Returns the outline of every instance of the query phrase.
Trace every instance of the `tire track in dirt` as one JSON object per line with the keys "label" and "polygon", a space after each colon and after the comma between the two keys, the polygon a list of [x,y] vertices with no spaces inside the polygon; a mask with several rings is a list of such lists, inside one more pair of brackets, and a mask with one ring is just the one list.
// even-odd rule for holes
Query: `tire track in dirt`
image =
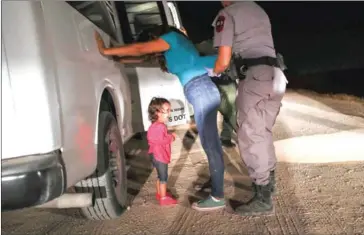
{"label": "tire track in dirt", "polygon": [[[128,225],[133,225],[135,228],[132,233],[125,231],[127,233],[121,233],[124,234],[141,234],[142,231],[143,233],[142,232],[143,235],[150,234],[154,234],[150,231],[155,227],[153,226],[148,226],[148,224],[143,223],[143,220],[141,220],[140,216],[135,215],[133,212],[129,212],[129,213],[133,213],[129,216],[128,222],[127,220]],[[148,205],[143,207],[143,211],[144,209],[146,212],[146,216],[150,215],[151,214],[147,212],[154,211],[154,210],[150,208],[151,206],[151,204]],[[157,234],[161,234],[161,232],[156,232]],[[120,234],[120,232],[119,232],[116,234]]]}
{"label": "tire track in dirt", "polygon": [[[65,221],[68,221],[68,218],[64,218],[60,220],[59,220],[54,223],[53,224],[50,228],[46,229],[43,233],[39,233],[39,234],[43,234],[47,235],[50,234],[54,234],[54,232],[67,230],[68,229],[70,228],[69,223]],[[47,228],[46,226],[45,228]],[[66,234],[65,232],[64,234]]]}
{"label": "tire track in dirt", "polygon": [[172,234],[175,235],[179,233],[184,225],[184,224],[186,221],[188,216],[187,209],[183,207],[178,211],[177,215],[173,221],[170,227],[168,234]]}
{"label": "tire track in dirt", "polygon": [[290,234],[288,235],[295,234],[299,234],[297,235],[305,234],[302,230],[300,223],[298,219],[298,216],[294,209],[290,210],[289,210],[285,208],[290,208],[287,204],[283,198],[277,197],[277,203],[281,209],[279,213],[275,214],[277,215],[277,219],[280,220],[280,227],[283,233],[283,228],[287,228],[288,232],[283,234]]}
{"label": "tire track in dirt", "polygon": [[[307,200],[302,200],[305,208],[312,208],[314,204],[314,211],[306,213],[307,214],[312,215],[316,214],[315,218],[320,218],[320,223],[324,223],[325,233],[334,234],[348,234],[347,229],[346,231],[345,225],[342,221],[342,219],[338,218],[336,211],[331,207],[327,205],[329,204],[323,205],[322,200],[328,202],[329,195],[333,196],[332,194],[327,194],[316,195]],[[325,177],[325,172],[328,172],[329,169],[325,167],[326,168],[321,168],[317,171],[316,176],[310,176],[309,183],[311,184],[320,185],[322,177]],[[321,186],[325,191],[326,183],[333,185],[335,185],[337,181],[332,181],[331,184],[328,178]],[[300,168],[299,171],[306,170],[307,171],[308,167],[307,165]],[[344,174],[341,169],[336,175],[342,175]],[[341,200],[342,196],[339,196],[338,199]],[[334,190],[338,190],[335,187]],[[319,191],[321,189],[316,189]],[[304,213],[300,213],[303,215]],[[307,174],[310,175],[310,173]]]}
{"label": "tire track in dirt", "polygon": [[288,234],[286,229],[284,228],[286,228],[285,223],[286,225],[285,220],[282,219],[282,216],[284,219],[283,213],[280,207],[281,207],[280,203],[277,199],[277,202],[275,208],[276,218],[279,225],[279,228],[282,233],[280,234],[284,235]]}
{"label": "tire track in dirt", "polygon": [[15,222],[17,223],[7,224],[1,224],[1,229],[4,231],[12,231],[16,228],[17,228],[23,224],[20,222]]}
{"label": "tire track in dirt", "polygon": [[331,234],[337,234],[338,231],[341,231],[340,234],[349,234],[345,231],[345,227],[342,223],[340,219],[338,219],[335,212],[333,214],[332,210],[325,208],[321,202],[317,200],[316,203],[317,206],[319,211],[324,212],[325,216],[323,216],[324,219],[328,226],[326,226],[327,229],[327,227],[331,228],[330,233]]}
{"label": "tire track in dirt", "polygon": [[[27,225],[30,223],[34,223],[32,221],[28,221],[24,222],[23,220],[20,220],[20,223],[14,223],[18,225],[16,226],[15,227],[13,223],[11,226],[7,226],[5,217],[3,213],[2,212],[1,219],[1,233],[3,233],[7,235],[18,235],[23,234],[19,231],[27,231],[25,230],[31,226]],[[12,216],[10,220],[9,218],[9,221],[13,221],[13,220]],[[14,220],[17,220],[15,217]],[[9,212],[12,213],[14,212]]]}
{"label": "tire track in dirt", "polygon": [[275,231],[270,227],[271,223],[269,219],[267,219],[274,216],[274,214],[270,216],[263,216],[262,221],[261,220],[262,228],[263,226],[266,230],[267,232],[268,230],[268,234],[272,235],[274,234],[281,235],[281,233],[275,233]]}
{"label": "tire track in dirt", "polygon": [[170,227],[171,228],[168,233],[169,234],[177,235],[178,234],[187,234],[188,228],[190,228],[193,223],[198,221],[196,211],[189,209],[185,207],[182,207],[179,211],[177,215],[172,223]]}
{"label": "tire track in dirt", "polygon": [[[295,190],[291,191],[293,192],[287,193],[286,191],[283,195],[290,201],[288,201],[281,197],[277,197],[277,201],[282,209],[282,216],[285,220],[287,229],[291,231],[289,233],[291,235],[292,229],[299,234],[305,234],[303,230],[304,226],[300,220],[299,216],[305,216],[305,213],[297,213],[298,207],[302,202],[298,200],[296,194]],[[325,233],[330,234],[335,234],[339,231],[343,231],[343,226],[338,218],[334,214],[336,213],[330,213],[328,209],[317,199],[315,200],[303,200],[303,208],[311,208],[313,203],[315,204],[314,208],[324,214],[322,222],[326,224],[325,229]],[[282,173],[287,176],[286,181],[290,180],[294,180],[296,182],[300,182],[301,178],[295,179],[292,176],[290,172],[301,172],[305,169],[301,167],[297,168],[288,166],[284,166],[281,170]],[[293,187],[288,184],[286,190],[290,190],[288,187]],[[302,222],[307,219],[301,219]]]}
{"label": "tire track in dirt", "polygon": [[101,222],[100,222],[93,224],[93,226],[92,231],[88,231],[90,235],[98,235],[105,234],[104,227],[105,229],[105,222],[103,221]]}
{"label": "tire track in dirt", "polygon": [[[285,193],[284,196],[292,200],[294,200],[287,203],[285,199],[279,195],[275,197],[278,205],[281,210],[282,214],[282,216],[284,219],[287,226],[286,226],[289,231],[288,235],[289,234],[300,234],[298,235],[304,234],[304,231],[302,231],[302,226],[299,220],[299,218],[295,208],[291,209],[293,208],[287,204],[291,204],[294,205],[299,203],[299,202],[294,193],[294,192],[290,194]],[[294,180],[291,175],[287,165],[284,165],[280,170],[284,175],[289,176],[284,183],[289,186],[287,187],[292,187],[291,182],[287,182],[288,181]],[[286,188],[287,191],[290,188]],[[287,196],[290,195],[289,197]]]}
{"label": "tire track in dirt", "polygon": [[68,219],[65,218],[56,220],[55,219],[51,217],[51,220],[48,219],[50,218],[46,216],[42,216],[40,217],[35,217],[39,220],[44,222],[47,221],[52,221],[49,223],[39,223],[38,221],[37,226],[33,220],[27,222],[18,227],[10,233],[6,233],[6,234],[13,235],[23,235],[25,230],[26,232],[27,230],[27,234],[37,234],[41,235],[54,234],[50,232],[54,232],[57,231],[63,228],[67,228],[68,224],[64,222]]}
{"label": "tire track in dirt", "polygon": [[58,230],[57,233],[50,233],[50,235],[54,235],[52,234],[59,235],[68,235],[75,234],[79,234],[81,233],[76,233],[75,230],[77,228],[85,226],[85,222],[88,221],[83,219],[82,220],[78,218],[79,219],[76,219],[72,217],[68,217],[68,221],[66,221],[66,226],[63,228]]}

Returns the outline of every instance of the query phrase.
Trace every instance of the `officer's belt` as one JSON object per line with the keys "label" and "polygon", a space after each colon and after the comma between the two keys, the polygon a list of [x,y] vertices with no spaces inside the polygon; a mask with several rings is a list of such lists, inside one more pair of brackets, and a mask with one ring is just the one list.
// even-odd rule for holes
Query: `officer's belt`
{"label": "officer's belt", "polygon": [[268,56],[263,56],[265,57],[251,58],[246,58],[236,57],[234,61],[240,65],[243,65],[248,68],[255,66],[262,65],[266,65],[275,67],[279,67],[279,64],[277,58],[270,57]]}
{"label": "officer's belt", "polygon": [[277,58],[270,57],[268,56],[263,56],[265,57],[251,58],[247,58],[235,57],[234,60],[235,65],[239,76],[238,76],[241,80],[245,78],[244,72],[251,67],[257,66],[260,65],[266,65],[280,68]]}

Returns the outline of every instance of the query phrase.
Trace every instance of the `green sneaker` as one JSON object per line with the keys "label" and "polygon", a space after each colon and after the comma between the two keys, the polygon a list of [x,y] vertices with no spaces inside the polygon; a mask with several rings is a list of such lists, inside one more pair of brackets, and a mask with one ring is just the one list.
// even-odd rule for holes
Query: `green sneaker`
{"label": "green sneaker", "polygon": [[220,209],[225,208],[225,199],[221,199],[217,201],[216,201],[211,197],[213,196],[210,196],[206,199],[204,199],[199,201],[192,204],[192,209],[194,209],[198,211],[211,211]]}

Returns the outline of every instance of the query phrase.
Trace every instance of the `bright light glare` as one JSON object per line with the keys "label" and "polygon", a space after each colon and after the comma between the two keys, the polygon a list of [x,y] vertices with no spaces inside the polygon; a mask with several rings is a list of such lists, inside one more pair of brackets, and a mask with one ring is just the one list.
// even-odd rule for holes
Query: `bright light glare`
{"label": "bright light glare", "polygon": [[12,176],[2,177],[2,181],[9,181],[23,178],[26,176],[24,175],[21,175],[17,176]]}
{"label": "bright light glare", "polygon": [[167,3],[170,10],[172,14],[173,20],[176,27],[176,28],[180,29],[181,27],[181,26],[177,13],[176,9],[173,3],[171,2],[169,2]]}

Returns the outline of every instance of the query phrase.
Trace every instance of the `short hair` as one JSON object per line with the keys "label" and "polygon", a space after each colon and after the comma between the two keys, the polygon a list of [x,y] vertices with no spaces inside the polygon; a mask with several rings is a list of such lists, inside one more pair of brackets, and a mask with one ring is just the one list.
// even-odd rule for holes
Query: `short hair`
{"label": "short hair", "polygon": [[158,116],[157,113],[161,111],[163,104],[170,104],[170,103],[167,99],[159,97],[153,97],[148,107],[148,112],[149,120],[153,123],[158,120]]}

